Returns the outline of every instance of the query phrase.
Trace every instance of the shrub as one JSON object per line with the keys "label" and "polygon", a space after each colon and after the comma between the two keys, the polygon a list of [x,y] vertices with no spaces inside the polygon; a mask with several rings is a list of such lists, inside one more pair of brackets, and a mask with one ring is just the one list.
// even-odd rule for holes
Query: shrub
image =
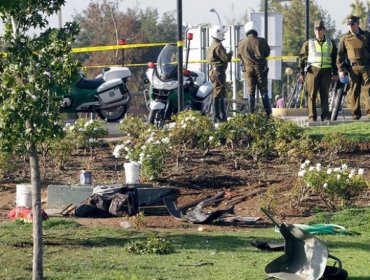
{"label": "shrub", "polygon": [[145,125],[143,121],[136,118],[125,119],[125,122],[120,127],[126,134],[123,139],[122,143],[115,146],[113,152],[114,157],[117,159],[124,157],[128,161],[138,162],[141,166],[141,174],[146,177],[152,180],[157,180],[165,167],[166,160],[170,155],[170,149],[168,133],[167,129],[155,128],[152,126]]}
{"label": "shrub", "polygon": [[265,113],[259,113],[257,114],[238,114],[226,123],[221,124],[217,132],[217,136],[221,143],[226,143],[227,151],[228,155],[237,160],[249,156],[256,160],[264,156],[269,156],[274,152],[273,147],[275,139],[275,133],[274,124],[271,120],[267,119]]}
{"label": "shrub", "polygon": [[186,110],[174,116],[173,119],[175,122],[174,126],[170,130],[170,140],[172,147],[176,149],[180,152],[192,149],[196,149],[204,151],[213,147],[216,143],[214,140],[214,129],[212,121],[208,116],[203,116],[200,112],[196,111]]}
{"label": "shrub", "polygon": [[4,151],[0,151],[0,181],[3,179],[6,174],[14,171],[18,169],[18,165],[14,160],[13,155],[9,152]]}
{"label": "shrub", "polygon": [[302,198],[310,194],[315,194],[319,196],[328,208],[329,210],[334,211],[336,210],[336,202],[339,198],[342,202],[342,205],[349,206],[353,198],[357,196],[368,187],[368,183],[363,177],[364,169],[361,168],[357,170],[348,168],[348,167],[345,163],[339,167],[333,167],[323,168],[319,162],[314,166],[310,166],[310,161],[307,160],[301,164],[298,174],[300,180],[302,184]]}
{"label": "shrub", "polygon": [[294,122],[280,119],[274,119],[276,139],[274,148],[279,156],[291,160],[295,160],[300,161],[305,158],[311,158],[315,150],[315,146],[313,140],[308,136],[304,133],[305,129]]}
{"label": "shrub", "polygon": [[149,236],[146,240],[138,240],[130,242],[125,246],[125,250],[130,253],[137,254],[158,254],[160,255],[173,253],[175,251],[173,246],[170,241],[164,238],[154,235],[153,236]]}

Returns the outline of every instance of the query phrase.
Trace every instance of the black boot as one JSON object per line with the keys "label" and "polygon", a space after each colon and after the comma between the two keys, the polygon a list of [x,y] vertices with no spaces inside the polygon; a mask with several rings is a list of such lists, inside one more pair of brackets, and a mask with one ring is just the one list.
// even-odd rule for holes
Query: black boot
{"label": "black boot", "polygon": [[219,104],[220,104],[219,106],[220,110],[220,114],[221,116],[220,115],[221,122],[226,122],[227,120],[227,114],[225,106],[225,102],[224,98],[220,98]]}
{"label": "black boot", "polygon": [[249,98],[249,109],[250,113],[254,113],[255,111],[255,95],[250,95]]}
{"label": "black boot", "polygon": [[262,100],[263,104],[266,114],[267,118],[269,118],[272,113],[272,109],[270,101],[268,94],[264,94]]}
{"label": "black boot", "polygon": [[215,122],[219,122],[217,121],[221,120],[220,111],[220,97],[217,96],[213,98],[213,121]]}

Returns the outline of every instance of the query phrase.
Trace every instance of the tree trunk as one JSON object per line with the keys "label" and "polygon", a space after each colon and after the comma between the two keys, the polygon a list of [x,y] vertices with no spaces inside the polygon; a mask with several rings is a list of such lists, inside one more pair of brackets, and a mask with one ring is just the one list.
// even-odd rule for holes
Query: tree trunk
{"label": "tree trunk", "polygon": [[35,143],[31,143],[30,150],[30,162],[31,174],[32,196],[33,224],[33,265],[32,280],[39,280],[43,279],[43,250],[42,219],[41,212],[42,208],[41,203],[41,195],[40,172],[39,159],[36,148]]}

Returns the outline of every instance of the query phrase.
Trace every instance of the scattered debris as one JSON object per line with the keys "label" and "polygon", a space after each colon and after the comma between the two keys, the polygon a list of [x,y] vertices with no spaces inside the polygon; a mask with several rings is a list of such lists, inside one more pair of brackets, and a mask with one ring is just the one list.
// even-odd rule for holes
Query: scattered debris
{"label": "scattered debris", "polygon": [[[261,209],[279,230],[285,241],[284,254],[266,265],[265,271],[268,276],[283,279],[302,279],[317,280],[323,277],[324,279],[341,280],[347,279],[348,273],[342,267],[342,262],[337,258],[329,253],[325,244],[316,237],[293,225],[287,225],[283,223],[279,225],[264,208]],[[327,266],[327,261],[329,258],[333,259],[339,266]]]}
{"label": "scattered debris", "polygon": [[[27,208],[23,207],[17,207],[9,211],[8,216],[9,219],[14,220],[22,220],[25,222],[32,222],[33,218],[33,216],[32,209]],[[43,220],[44,220],[48,219],[48,215],[46,213],[42,208],[41,210],[41,216]]]}
{"label": "scattered debris", "polygon": [[206,265],[212,266],[215,264],[211,262],[199,262],[201,263],[189,264],[178,264],[178,266],[187,266],[185,267],[190,266],[208,266]]}
{"label": "scattered debris", "polygon": [[225,209],[218,210],[206,212],[204,210],[205,207],[213,205],[216,205],[228,197],[233,198],[237,195],[233,194],[229,191],[227,193],[227,197],[225,191],[223,191],[215,195],[215,196],[191,203],[179,208],[175,200],[167,198],[163,199],[165,205],[170,214],[177,219],[188,222],[196,224],[208,224],[218,219],[227,222],[242,222],[248,224],[252,224],[260,220],[260,217],[254,217],[232,216],[222,217],[226,214],[234,214],[234,207],[236,203],[238,203],[248,196],[242,196],[234,199],[234,203],[228,203],[229,207]]}

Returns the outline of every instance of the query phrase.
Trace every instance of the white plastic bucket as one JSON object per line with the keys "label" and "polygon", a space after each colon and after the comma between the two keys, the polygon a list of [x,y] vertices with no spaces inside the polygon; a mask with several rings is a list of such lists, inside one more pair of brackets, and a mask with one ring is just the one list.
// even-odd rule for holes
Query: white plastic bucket
{"label": "white plastic bucket", "polygon": [[128,163],[124,163],[125,175],[126,180],[126,184],[130,184],[139,183],[140,181],[140,164],[136,162],[130,162]]}
{"label": "white plastic bucket", "polygon": [[17,184],[16,187],[16,207],[24,207],[30,209],[32,208],[32,192],[31,185],[29,184]]}

